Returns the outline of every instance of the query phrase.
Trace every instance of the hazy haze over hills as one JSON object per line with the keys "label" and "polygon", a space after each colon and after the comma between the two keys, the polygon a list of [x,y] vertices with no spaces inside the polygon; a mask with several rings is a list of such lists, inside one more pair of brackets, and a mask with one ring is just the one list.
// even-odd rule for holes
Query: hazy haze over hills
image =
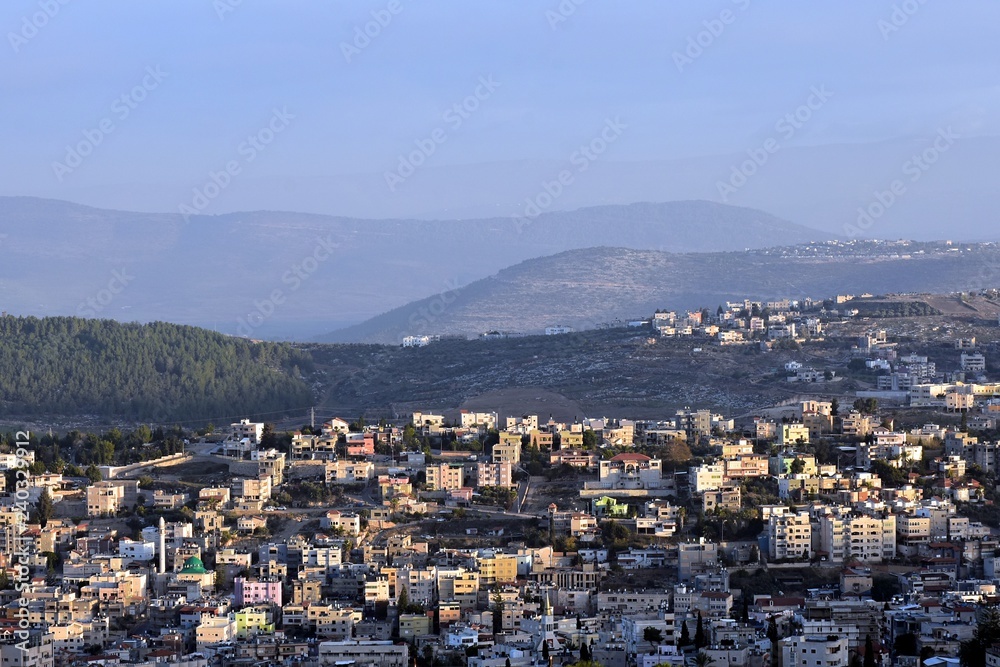
{"label": "hazy haze over hills", "polygon": [[447,293],[525,259],[600,245],[681,252],[757,248],[825,239],[829,236],[751,209],[695,201],[598,207],[572,212],[557,212],[519,221],[510,218],[452,221],[363,220],[296,213],[258,211],[217,216],[195,216],[186,222],[181,215],[108,211],[56,201],[27,198],[0,198],[0,230],[6,261],[0,265],[5,310],[20,314],[104,316],[124,320],[162,320],[199,325],[241,335],[307,338],[361,321],[431,294]]}
{"label": "hazy haze over hills", "polygon": [[[387,3],[383,0],[348,3],[171,1],[146,3],[89,3],[84,10],[67,7],[23,43],[12,42],[0,78],[13,103],[0,110],[9,132],[0,164],[0,194],[64,199],[107,208],[174,213],[231,160],[240,170],[202,209],[208,215],[250,210],[288,210],[371,219],[501,217],[520,211],[565,169],[573,179],[551,203],[550,210],[643,201],[722,200],[717,186],[771,138],[776,149],[728,201],[837,234],[875,194],[901,178],[907,191],[865,235],[883,238],[995,237],[998,190],[993,182],[1000,131],[1000,94],[995,33],[1000,6],[987,0],[953,3],[899,2],[844,2],[835,7],[791,0],[700,2],[563,3],[557,2],[400,3],[401,9],[363,48],[350,50],[356,35]],[[444,132],[404,182],[389,189],[385,177],[437,130]],[[3,3],[0,18],[9,42],[38,8],[22,3]],[[624,126],[619,135],[583,165],[572,158],[598,138],[609,118]],[[906,163],[930,148],[941,131],[957,137],[913,175],[904,173]],[[265,129],[277,109],[289,122],[258,150],[244,151],[247,138]],[[715,38],[705,30],[721,11],[732,11],[732,21]],[[67,171],[56,169],[83,141],[86,155]],[[88,138],[106,119],[111,129],[87,146]],[[138,87],[140,101],[120,103]]]}

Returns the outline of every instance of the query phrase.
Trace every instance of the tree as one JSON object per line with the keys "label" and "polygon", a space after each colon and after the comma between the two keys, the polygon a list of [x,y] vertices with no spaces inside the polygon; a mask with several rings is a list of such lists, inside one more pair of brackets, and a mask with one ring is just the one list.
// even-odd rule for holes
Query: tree
{"label": "tree", "polygon": [[542,656],[543,660],[546,665],[550,664],[550,653],[549,648],[548,641],[543,639]]}
{"label": "tree", "polygon": [[878,403],[877,399],[871,398],[862,398],[856,400],[853,405],[854,409],[864,414],[874,415],[878,409]]}
{"label": "tree", "polygon": [[838,398],[833,398],[831,402],[831,416],[835,417],[839,416],[840,404]]}
{"label": "tree", "polygon": [[703,620],[700,610],[697,617],[696,632],[695,630],[694,644],[697,649],[703,648],[707,643],[703,621]]}
{"label": "tree", "polygon": [[805,468],[805,463],[803,459],[799,458],[795,458],[790,465],[789,470],[792,475],[799,474],[803,473]]}
{"label": "tree", "polygon": [[102,481],[103,476],[95,464],[90,464],[87,468],[85,472],[86,477],[93,483],[96,483]]}
{"label": "tree", "polygon": [[870,635],[866,635],[865,646],[865,653],[863,661],[863,667],[876,667],[877,663],[876,663],[874,646]]}
{"label": "tree", "polygon": [[694,662],[699,667],[706,667],[714,663],[715,659],[711,657],[704,651],[699,651],[695,657]]}
{"label": "tree", "polygon": [[54,516],[54,503],[47,487],[43,489],[36,507],[35,514],[36,520],[44,530],[48,522]]}
{"label": "tree", "polygon": [[643,634],[643,640],[651,643],[658,644],[663,640],[662,629],[650,626],[644,629]]}
{"label": "tree", "polygon": [[771,616],[768,621],[767,636],[772,645],[772,652],[777,651],[777,644],[780,638],[776,623],[775,617]]}
{"label": "tree", "polygon": [[746,624],[749,623],[749,605],[748,601],[749,597],[748,593],[744,592],[741,597],[742,597],[742,605],[740,617],[741,622]]}
{"label": "tree", "polygon": [[681,647],[690,645],[690,635],[687,624],[686,619],[682,624],[680,638],[677,645]]}
{"label": "tree", "polygon": [[495,637],[501,634],[503,630],[503,624],[504,602],[499,590],[496,590],[493,599],[494,604],[493,609],[493,614],[492,629]]}
{"label": "tree", "polygon": [[580,654],[580,662],[586,662],[591,660],[591,654],[590,649],[586,641],[581,643]]}
{"label": "tree", "polygon": [[984,667],[986,663],[986,650],[1000,640],[1000,609],[993,607],[985,607],[980,609],[978,622],[972,638],[961,643],[959,656],[962,667]]}
{"label": "tree", "polygon": [[409,606],[408,593],[406,588],[400,585],[400,591],[397,597],[397,608],[399,613],[406,613]]}

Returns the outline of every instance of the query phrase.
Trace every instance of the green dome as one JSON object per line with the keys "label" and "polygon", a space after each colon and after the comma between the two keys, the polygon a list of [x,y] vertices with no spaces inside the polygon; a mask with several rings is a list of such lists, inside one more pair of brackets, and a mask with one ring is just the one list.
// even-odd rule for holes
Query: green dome
{"label": "green dome", "polygon": [[192,556],[185,561],[184,566],[180,573],[195,574],[204,574],[208,572],[205,568],[202,560],[196,556]]}

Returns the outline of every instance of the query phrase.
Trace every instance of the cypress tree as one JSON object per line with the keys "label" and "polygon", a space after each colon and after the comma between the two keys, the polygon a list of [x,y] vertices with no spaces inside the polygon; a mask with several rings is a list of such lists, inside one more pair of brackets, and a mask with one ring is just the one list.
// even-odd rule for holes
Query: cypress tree
{"label": "cypress tree", "polygon": [[699,649],[703,648],[707,643],[705,635],[705,630],[701,613],[699,610],[697,621],[694,643],[696,648]]}

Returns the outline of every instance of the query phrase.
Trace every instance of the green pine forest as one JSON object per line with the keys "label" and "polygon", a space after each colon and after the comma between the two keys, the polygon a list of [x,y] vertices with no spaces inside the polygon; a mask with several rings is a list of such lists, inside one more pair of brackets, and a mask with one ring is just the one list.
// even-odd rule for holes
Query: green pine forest
{"label": "green pine forest", "polygon": [[159,322],[144,324],[66,317],[18,317],[0,316],[0,416],[27,419],[51,415],[88,414],[101,417],[162,422],[188,422],[225,415],[272,413],[300,409],[312,403],[312,393],[305,379],[313,370],[311,355],[288,344],[255,342],[226,336],[200,328]]}

